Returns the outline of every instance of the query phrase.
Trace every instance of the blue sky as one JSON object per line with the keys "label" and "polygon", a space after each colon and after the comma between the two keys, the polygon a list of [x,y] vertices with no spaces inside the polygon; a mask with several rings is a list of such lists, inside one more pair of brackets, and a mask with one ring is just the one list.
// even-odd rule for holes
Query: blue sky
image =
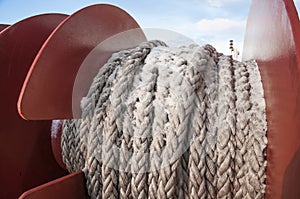
{"label": "blue sky", "polygon": [[[120,7],[132,15],[138,22],[142,28],[154,28],[171,30],[182,34],[192,39],[199,44],[209,43],[215,46],[222,53],[229,54],[228,43],[229,39],[234,39],[236,47],[241,51],[243,42],[244,34],[248,12],[251,4],[251,0],[108,0],[104,1],[90,0],[14,0],[0,0],[0,23],[12,24],[22,19],[36,14],[47,13],[62,13],[71,14],[77,10],[86,6],[99,3],[109,3]],[[300,7],[300,0],[295,0],[296,7]]]}

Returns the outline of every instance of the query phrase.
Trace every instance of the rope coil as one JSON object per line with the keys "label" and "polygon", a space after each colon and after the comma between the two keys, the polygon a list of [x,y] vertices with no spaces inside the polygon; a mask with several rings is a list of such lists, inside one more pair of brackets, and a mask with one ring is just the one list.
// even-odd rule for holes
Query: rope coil
{"label": "rope coil", "polygon": [[82,118],[78,120],[68,120],[64,121],[62,139],[63,159],[69,171],[84,170],[86,176],[88,193],[93,198],[263,198],[265,191],[266,148],[267,140],[266,136],[267,126],[263,90],[258,67],[254,61],[242,62],[235,61],[230,57],[220,54],[210,45],[203,46],[193,45],[185,47],[169,48],[161,41],[149,41],[135,48],[114,54],[102,68],[94,79],[88,94],[82,101]]}

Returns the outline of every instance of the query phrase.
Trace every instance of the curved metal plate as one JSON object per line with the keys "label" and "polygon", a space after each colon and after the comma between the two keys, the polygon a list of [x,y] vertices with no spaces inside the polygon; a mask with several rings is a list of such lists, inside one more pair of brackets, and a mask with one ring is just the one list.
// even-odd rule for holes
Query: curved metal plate
{"label": "curved metal plate", "polygon": [[59,199],[87,199],[89,198],[87,193],[84,173],[81,171],[74,173],[55,180],[37,187],[26,192],[19,197],[19,199],[54,199],[52,198]]}
{"label": "curved metal plate", "polygon": [[67,15],[58,14],[50,14],[31,17],[19,22],[11,26],[0,33],[0,91],[1,95],[0,102],[0,108],[1,112],[0,119],[0,188],[0,198],[10,199],[14,199],[27,190],[40,184],[61,176],[66,173],[57,164],[52,154],[50,137],[51,121],[41,121],[37,122],[25,121],[19,116],[17,109],[17,102],[20,91],[30,66],[41,46],[53,30]]}
{"label": "curved metal plate", "polygon": [[2,31],[10,25],[3,24],[0,24],[0,33]]}
{"label": "curved metal plate", "polygon": [[[86,95],[94,76],[102,65],[106,62],[113,52],[105,49],[97,48],[102,42],[111,37],[122,32],[139,28],[135,20],[123,10],[111,5],[101,4],[87,7],[75,13],[67,18],[51,35],[38,54],[32,66],[24,84],[19,100],[18,105],[19,112],[22,117],[29,120],[58,119],[80,117],[81,113],[80,106],[80,101],[82,97]],[[131,37],[128,48],[135,46],[146,40],[142,31],[138,29]],[[91,54],[94,54],[94,48],[98,52],[88,63],[93,64],[89,67],[85,67],[79,78],[77,73],[82,65]],[[76,80],[79,88],[75,88],[76,93],[73,92]],[[122,40],[127,44],[126,38]]]}
{"label": "curved metal plate", "polygon": [[299,186],[300,182],[300,168],[295,171],[295,165],[300,165],[299,146],[300,148],[300,80],[299,76],[300,46],[300,25],[298,15],[296,9],[292,0],[253,0],[248,20],[244,48],[243,59],[256,59],[258,63],[262,78],[267,108],[267,114],[268,130],[267,135],[268,139],[267,154],[267,189],[266,198],[274,199],[275,198],[299,198],[300,192]]}

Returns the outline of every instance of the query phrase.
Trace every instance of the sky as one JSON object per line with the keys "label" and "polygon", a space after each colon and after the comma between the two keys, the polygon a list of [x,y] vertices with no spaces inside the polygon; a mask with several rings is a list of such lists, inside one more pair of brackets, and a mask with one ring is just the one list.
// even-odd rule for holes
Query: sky
{"label": "sky", "polygon": [[[229,40],[234,39],[234,46],[240,51],[242,51],[245,30],[247,18],[251,3],[251,0],[107,0],[103,1],[91,0],[6,0],[0,0],[0,23],[7,24],[12,24],[18,21],[33,15],[45,13],[60,13],[71,14],[84,7],[92,4],[107,3],[115,5],[127,11],[139,24],[142,28],[149,29],[161,29],[174,31],[183,35],[191,39],[196,43],[202,45],[208,43],[213,45],[220,52],[226,54],[230,54],[229,47]],[[300,0],[294,0],[296,7],[300,9]]]}

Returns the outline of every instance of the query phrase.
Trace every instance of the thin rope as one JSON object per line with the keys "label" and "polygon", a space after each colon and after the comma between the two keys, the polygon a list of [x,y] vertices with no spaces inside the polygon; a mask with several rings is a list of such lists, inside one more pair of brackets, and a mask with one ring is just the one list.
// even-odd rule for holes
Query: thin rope
{"label": "thin rope", "polygon": [[220,54],[210,45],[201,46],[195,45],[172,48],[159,41],[149,41],[135,48],[114,54],[102,68],[94,79],[88,94],[82,101],[82,118],[77,120],[66,120],[63,125],[62,146],[63,159],[69,171],[83,170],[86,176],[88,193],[92,199],[97,198],[196,198],[263,198],[265,193],[266,146],[267,142],[266,134],[267,128],[264,95],[258,67],[255,61],[242,62],[234,61],[231,57]]}

